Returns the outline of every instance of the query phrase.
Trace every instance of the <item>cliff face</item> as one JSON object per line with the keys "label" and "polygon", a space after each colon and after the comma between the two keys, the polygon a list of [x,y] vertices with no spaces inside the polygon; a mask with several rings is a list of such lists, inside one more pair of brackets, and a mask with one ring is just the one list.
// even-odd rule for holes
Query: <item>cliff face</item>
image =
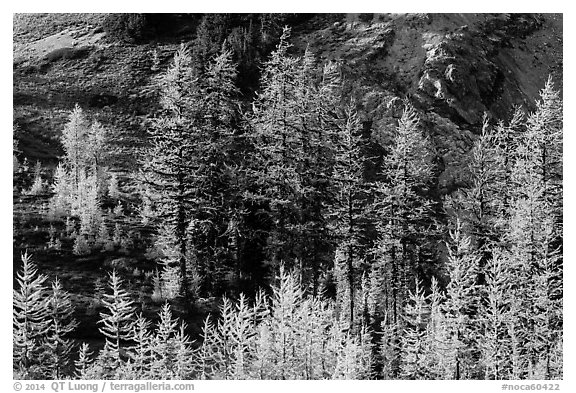
{"label": "cliff face", "polygon": [[[515,105],[531,110],[549,74],[558,88],[562,88],[562,14],[378,14],[344,15],[320,14],[303,20],[293,29],[292,40],[298,54],[308,46],[320,61],[341,61],[349,92],[362,107],[361,114],[367,128],[374,129],[392,124],[398,113],[397,99],[409,98],[421,112],[423,122],[430,131],[442,160],[441,192],[448,192],[457,185],[462,172],[461,158],[469,149],[485,112],[497,119],[508,120]],[[155,106],[149,87],[158,69],[154,69],[153,52],[159,55],[160,68],[165,67],[177,46],[177,41],[139,45],[108,43],[98,25],[103,17],[75,15],[68,23],[44,21],[38,34],[21,33],[15,25],[14,64],[14,93],[15,121],[20,124],[25,140],[22,148],[34,158],[47,158],[39,150],[58,152],[56,139],[67,112],[77,102],[90,109],[105,122],[115,123],[132,145],[142,134],[137,130],[141,121]],[[27,141],[39,138],[43,146],[32,146]]]}

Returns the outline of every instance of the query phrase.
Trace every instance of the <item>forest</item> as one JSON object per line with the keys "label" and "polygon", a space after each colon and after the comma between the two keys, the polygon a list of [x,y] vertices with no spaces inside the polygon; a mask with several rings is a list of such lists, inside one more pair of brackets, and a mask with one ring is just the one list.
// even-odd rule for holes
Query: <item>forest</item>
{"label": "forest", "polygon": [[[353,96],[354,83],[342,61],[319,59],[308,47],[300,54],[292,44],[292,27],[303,16],[257,17],[224,23],[215,16],[202,18],[193,41],[182,43],[166,62],[155,53],[150,61],[155,68],[153,96],[158,106],[142,123],[143,135],[135,151],[135,165],[129,170],[119,167],[115,125],[101,122],[78,103],[69,109],[57,140],[63,152],[54,165],[32,164],[14,141],[14,201],[26,201],[40,212],[33,223],[14,217],[13,370],[15,379],[443,379],[563,379],[563,201],[562,162],[563,102],[552,75],[542,86],[533,107],[514,106],[503,119],[485,113],[463,162],[458,187],[441,193],[438,178],[444,166],[423,107],[409,95],[399,94],[386,103],[392,121],[367,128],[361,103]],[[68,290],[57,271],[47,269],[47,260],[61,259],[85,266],[94,258],[113,258],[97,269],[98,281],[75,284],[94,288],[90,301]],[[134,40],[132,30],[114,25],[108,31],[121,30]],[[96,333],[87,340],[82,339],[81,329]],[[226,32],[226,23],[239,23],[239,27]],[[92,318],[78,320],[89,307]]]}

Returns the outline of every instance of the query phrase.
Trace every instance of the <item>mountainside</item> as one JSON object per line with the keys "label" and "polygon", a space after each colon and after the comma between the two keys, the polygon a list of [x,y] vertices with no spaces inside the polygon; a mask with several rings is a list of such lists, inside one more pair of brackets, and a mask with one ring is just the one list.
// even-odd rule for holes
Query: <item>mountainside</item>
{"label": "mountainside", "polygon": [[[116,286],[123,279],[125,301],[152,320],[160,310],[170,325],[169,302],[175,316],[186,321],[189,336],[199,339],[205,315],[222,313],[221,296],[244,301],[240,293],[291,291],[305,321],[309,304],[324,310],[337,344],[350,332],[338,324],[345,320],[363,344],[381,342],[384,327],[401,332],[409,315],[416,335],[431,318],[477,313],[475,298],[468,309],[426,296],[435,291],[453,291],[448,301],[458,302],[458,285],[480,287],[471,296],[486,297],[488,281],[500,258],[510,264],[506,279],[521,271],[544,301],[558,306],[562,292],[544,286],[560,281],[562,265],[562,143],[563,15],[555,14],[15,14],[13,43],[14,216],[13,263],[15,271],[32,260],[50,279],[58,276],[76,306],[74,314],[80,325],[70,336],[99,347],[105,342],[96,325],[104,312],[107,274]],[[560,364],[562,310],[547,319],[546,363]],[[523,303],[505,303],[520,328],[532,329],[522,306],[533,301],[532,292],[510,284]],[[366,376],[414,378],[393,359],[387,372],[385,355]],[[472,365],[481,355],[470,350],[467,378],[499,378],[499,374]],[[522,377],[559,375],[556,370],[534,368],[522,373]],[[266,299],[254,310],[254,321],[268,319]],[[539,255],[547,264],[535,273],[525,267]],[[450,367],[432,374],[460,378],[460,359],[453,374]],[[497,326],[506,343],[517,343],[508,336],[512,330]],[[469,277],[462,279],[460,264],[468,264]],[[502,294],[510,288],[491,282]],[[272,306],[284,311],[282,298]],[[507,125],[517,111],[516,123]]]}
{"label": "mountainside", "polygon": [[351,94],[362,104],[365,126],[376,128],[393,121],[397,99],[407,98],[422,111],[424,120],[431,131],[445,170],[440,179],[446,193],[458,185],[458,177],[462,175],[461,155],[470,149],[474,136],[480,130],[484,113],[496,119],[508,120],[517,105],[532,110],[540,90],[550,74],[558,88],[562,89],[562,15],[486,14],[406,14],[380,15],[376,14],[370,22],[348,21],[324,22],[322,17],[314,18],[295,39],[300,50],[307,45],[320,59],[341,61],[351,85]]}
{"label": "mountainside", "polygon": [[[366,128],[376,127],[393,121],[397,99],[407,98],[422,111],[448,172],[442,177],[446,190],[452,189],[458,174],[449,170],[459,161],[458,155],[469,149],[474,133],[478,132],[485,112],[497,119],[508,119],[516,105],[531,110],[549,74],[558,88],[562,89],[562,15],[554,14],[350,14],[346,15],[322,14],[304,19],[293,27],[293,52],[302,53],[307,46],[320,62],[331,60],[341,63],[350,93],[361,105],[361,114]],[[53,161],[61,152],[57,139],[68,112],[77,103],[105,124],[114,125],[115,135],[123,149],[120,165],[126,156],[133,157],[133,147],[141,145],[145,136],[141,123],[158,108],[153,78],[167,67],[180,41],[189,42],[193,36],[163,37],[161,41],[132,44],[109,41],[100,26],[103,16],[95,14],[51,15],[15,15],[14,46],[14,121],[19,127],[20,148],[29,158]],[[41,27],[31,30],[26,23],[36,23]],[[158,65],[154,65],[155,52]]]}

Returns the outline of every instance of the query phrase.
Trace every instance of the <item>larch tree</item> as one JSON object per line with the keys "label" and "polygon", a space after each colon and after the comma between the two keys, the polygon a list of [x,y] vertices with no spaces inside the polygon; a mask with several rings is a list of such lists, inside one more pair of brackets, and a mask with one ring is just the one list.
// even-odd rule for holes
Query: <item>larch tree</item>
{"label": "larch tree", "polygon": [[70,294],[63,289],[58,278],[52,284],[52,291],[48,300],[49,327],[47,332],[46,343],[47,349],[45,363],[50,376],[55,379],[62,379],[66,372],[70,362],[70,355],[74,346],[72,341],[68,336],[79,325],[72,316],[74,309],[71,299]]}
{"label": "larch tree", "polygon": [[85,169],[86,160],[89,155],[87,149],[86,141],[90,127],[89,121],[80,106],[77,103],[70,115],[69,120],[63,130],[61,139],[65,154],[64,160],[66,168],[70,172],[74,190],[77,189],[80,181],[80,176],[82,169]]}
{"label": "larch tree", "polygon": [[342,310],[341,311],[349,320],[350,326],[354,325],[355,315],[359,314],[355,305],[359,283],[362,273],[360,263],[363,256],[361,240],[363,236],[363,229],[367,219],[365,200],[369,192],[369,186],[364,177],[364,158],[361,151],[363,141],[361,133],[361,126],[358,116],[354,107],[355,103],[351,102],[346,110],[346,116],[341,128],[335,136],[335,151],[333,171],[331,181],[332,191],[334,195],[334,202],[330,210],[330,222],[334,237],[338,245],[336,253],[334,270],[337,283],[337,293]]}
{"label": "larch tree", "polygon": [[121,350],[126,348],[129,342],[133,341],[134,337],[134,310],[133,301],[128,293],[123,287],[123,281],[118,275],[114,269],[109,276],[109,288],[110,292],[103,295],[102,302],[106,310],[100,313],[100,324],[99,331],[106,337],[106,348],[113,359],[118,362],[121,360]]}
{"label": "larch tree", "polygon": [[202,81],[195,76],[189,51],[186,47],[182,46],[175,56],[174,62],[160,81],[163,111],[161,116],[155,119],[150,130],[152,145],[145,162],[146,172],[145,181],[152,191],[157,207],[157,217],[170,226],[174,236],[175,251],[178,255],[174,267],[179,267],[180,295],[188,298],[190,294],[189,272],[197,270],[199,266],[192,266],[195,258],[201,258],[211,265],[204,273],[209,284],[214,278],[214,260],[224,246],[217,244],[226,228],[221,222],[223,214],[228,212],[225,198],[227,191],[223,174],[227,158],[228,146],[233,136],[233,126],[236,107],[234,83],[235,67],[231,61],[231,53],[225,50],[209,64]]}
{"label": "larch tree", "polygon": [[448,254],[446,269],[450,280],[446,288],[446,299],[442,306],[446,321],[446,325],[448,332],[448,355],[453,379],[473,379],[478,371],[474,357],[476,356],[478,336],[478,315],[479,289],[476,280],[479,268],[480,254],[471,247],[471,240],[463,231],[461,221],[457,220],[454,227],[450,232],[450,240],[447,244]]}
{"label": "larch tree", "polygon": [[88,254],[92,249],[93,245],[97,243],[96,238],[102,216],[100,201],[105,189],[108,153],[107,148],[107,129],[96,121],[91,123],[78,104],[70,115],[68,122],[63,129],[61,140],[65,153],[54,175],[54,183],[52,188],[54,192],[50,205],[50,215],[54,218],[62,216],[71,216],[80,218],[80,233],[76,233],[74,249],[77,255]]}
{"label": "larch tree", "polygon": [[512,319],[518,323],[512,327],[519,342],[518,363],[526,366],[522,375],[531,378],[550,378],[556,368],[551,366],[552,351],[561,335],[562,317],[562,251],[563,247],[562,226],[562,149],[561,145],[562,125],[562,104],[550,81],[543,90],[535,112],[528,116],[525,133],[516,150],[512,179],[514,185],[510,206],[508,229],[506,239],[509,245],[513,268],[518,279],[517,284],[512,289],[516,297],[518,315]]}
{"label": "larch tree", "polygon": [[198,104],[194,102],[198,97],[197,81],[193,74],[190,54],[186,46],[181,46],[174,57],[174,61],[160,80],[162,115],[154,119],[149,130],[152,147],[147,153],[144,164],[147,184],[154,193],[155,199],[159,202],[158,207],[159,217],[170,227],[174,235],[175,251],[178,255],[173,265],[169,266],[170,270],[178,269],[180,289],[179,294],[188,297],[187,270],[187,258],[188,250],[187,231],[190,221],[190,212],[194,207],[195,175],[198,168],[194,165],[196,161],[194,156],[197,134],[194,121],[196,116],[194,109]]}
{"label": "larch tree", "polygon": [[510,291],[513,279],[509,256],[502,250],[494,250],[484,269],[485,271],[486,284],[484,289],[485,295],[481,301],[479,310],[481,334],[478,344],[481,356],[480,361],[484,369],[484,379],[509,379],[511,350],[506,321],[510,322]]}
{"label": "larch tree", "polygon": [[243,174],[242,162],[244,159],[237,150],[241,136],[238,115],[239,107],[238,92],[235,86],[237,68],[232,59],[232,52],[223,46],[222,50],[208,65],[205,71],[205,79],[202,85],[202,102],[200,110],[202,115],[198,124],[197,155],[197,164],[199,169],[196,173],[197,191],[197,202],[189,228],[189,232],[201,271],[205,276],[204,284],[212,293],[217,292],[223,278],[220,270],[232,270],[238,275],[243,250],[238,232],[243,228],[245,211],[242,180]]}
{"label": "larch tree", "polygon": [[78,353],[78,358],[75,362],[76,372],[75,376],[79,379],[88,379],[86,378],[90,365],[91,367],[93,352],[89,350],[89,345],[84,342],[80,347]]}
{"label": "larch tree", "polygon": [[150,330],[151,323],[140,312],[136,317],[133,327],[133,336],[135,343],[135,345],[131,347],[130,354],[133,361],[134,367],[135,370],[139,379],[148,379],[152,363],[152,334]]}
{"label": "larch tree", "polygon": [[253,201],[262,206],[267,215],[263,220],[269,229],[266,250],[269,261],[275,270],[282,263],[299,269],[303,285],[314,292],[318,291],[320,274],[332,263],[330,235],[326,218],[328,214],[326,207],[332,203],[331,177],[334,155],[334,135],[337,131],[339,118],[337,114],[341,91],[340,71],[336,64],[326,64],[320,76],[316,70],[316,60],[308,48],[302,57],[293,57],[288,54],[290,47],[290,30],[285,28],[276,49],[264,66],[260,93],[253,105],[253,113],[249,119],[256,156],[251,168],[251,174],[257,189],[252,194]]}
{"label": "larch tree", "polygon": [[37,268],[30,255],[26,253],[21,256],[22,268],[17,274],[17,281],[18,289],[13,290],[13,344],[14,370],[33,377],[41,375],[40,365],[36,363],[41,352],[45,336],[50,328],[50,323],[48,311],[48,294],[45,287],[46,276],[39,274]]}
{"label": "larch tree", "polygon": [[276,48],[272,53],[270,59],[265,63],[261,79],[261,90],[253,106],[253,114],[250,120],[257,157],[254,163],[252,176],[258,188],[252,196],[256,203],[260,202],[269,209],[268,221],[270,228],[267,243],[267,254],[273,266],[278,266],[281,261],[292,265],[297,257],[294,252],[301,249],[296,244],[299,237],[295,231],[298,227],[298,213],[296,203],[301,186],[296,163],[300,140],[294,126],[294,117],[296,113],[295,84],[297,79],[299,59],[288,56],[290,29],[285,29]]}
{"label": "larch tree", "polygon": [[445,293],[441,289],[438,280],[432,276],[431,285],[431,292],[429,296],[429,315],[426,328],[426,358],[424,362],[424,366],[428,371],[429,379],[446,379],[451,378],[451,360],[448,355],[450,354],[450,334],[447,323],[447,318],[444,312],[443,305],[446,299]]}
{"label": "larch tree", "polygon": [[433,178],[432,147],[429,139],[419,125],[420,119],[415,109],[407,101],[397,126],[390,130],[379,130],[383,134],[381,140],[390,140],[390,146],[383,146],[388,152],[382,165],[381,178],[375,185],[376,199],[374,203],[374,212],[378,236],[374,251],[374,262],[371,268],[373,298],[381,299],[379,308],[376,312],[380,318],[387,314],[389,323],[395,325],[401,323],[401,316],[416,272],[424,263],[422,249],[422,240],[430,237],[432,224],[432,202],[426,194],[430,187],[430,183]]}
{"label": "larch tree", "polygon": [[429,371],[426,366],[427,364],[427,331],[426,326],[425,313],[428,307],[428,300],[421,287],[421,283],[416,280],[415,290],[409,292],[409,298],[406,304],[403,319],[405,320],[403,332],[400,342],[401,359],[400,370],[400,376],[404,379],[409,379],[413,380],[429,378]]}
{"label": "larch tree", "polygon": [[[491,125],[486,115],[483,122],[481,134],[475,142],[470,154],[471,156],[469,165],[470,177],[467,187],[461,188],[456,194],[445,200],[444,208],[452,210],[451,214],[459,218],[473,242],[473,246],[479,251],[482,257],[480,265],[484,265],[490,257],[490,251],[494,244],[498,244],[500,240],[497,230],[498,220],[500,213],[500,195],[508,191],[504,189],[503,178],[506,174],[501,154],[504,153],[499,150],[496,131]],[[482,283],[484,279],[481,271],[479,271],[478,283]]]}
{"label": "larch tree", "polygon": [[294,147],[295,153],[295,172],[297,176],[295,192],[295,210],[297,219],[294,228],[296,235],[295,255],[298,262],[303,285],[315,294],[318,292],[320,274],[328,269],[332,263],[332,248],[328,217],[330,213],[328,207],[334,203],[334,195],[331,188],[332,174],[334,162],[335,136],[340,131],[343,116],[338,114],[342,92],[341,70],[337,63],[331,62],[325,64],[320,75],[317,71],[316,60],[311,50],[307,47],[303,55],[299,60],[294,85],[294,118],[291,126],[296,140]]}
{"label": "larch tree", "polygon": [[525,113],[519,106],[515,110],[509,122],[505,123],[502,121],[498,122],[493,132],[493,145],[495,158],[495,162],[497,169],[497,180],[500,190],[494,196],[499,212],[495,221],[495,228],[498,236],[502,239],[507,229],[507,223],[510,213],[510,204],[512,200],[514,185],[512,177],[513,168],[515,163],[515,153],[525,126]]}
{"label": "larch tree", "polygon": [[525,318],[527,324],[519,329],[525,340],[526,360],[531,373],[535,373],[541,362],[540,355],[544,356],[545,371],[538,373],[550,376],[550,349],[555,346],[555,341],[560,335],[562,323],[562,275],[563,267],[562,254],[563,246],[562,223],[562,101],[550,78],[541,93],[535,112],[531,113],[526,120],[526,130],[516,150],[516,159],[512,174],[514,185],[507,237],[517,273],[523,283],[516,288],[520,303],[527,306],[518,308],[527,314]]}
{"label": "larch tree", "polygon": [[160,310],[159,315],[160,319],[157,325],[155,333],[151,344],[152,350],[153,362],[151,366],[153,375],[168,377],[172,375],[174,367],[176,367],[175,360],[175,348],[174,337],[177,331],[178,321],[173,317],[170,305],[166,302]]}
{"label": "larch tree", "polygon": [[50,206],[50,213],[52,217],[59,217],[71,213],[72,199],[75,192],[72,186],[73,185],[71,177],[67,171],[63,162],[60,162],[56,168],[54,173],[53,180],[52,190],[54,193]]}

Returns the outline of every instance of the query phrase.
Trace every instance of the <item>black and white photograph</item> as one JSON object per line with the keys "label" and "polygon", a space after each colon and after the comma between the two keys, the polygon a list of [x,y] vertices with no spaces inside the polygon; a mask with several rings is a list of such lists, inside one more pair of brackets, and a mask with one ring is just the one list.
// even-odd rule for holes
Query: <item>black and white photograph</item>
{"label": "black and white photograph", "polygon": [[[378,391],[386,391],[386,380],[507,381],[492,390],[520,390],[529,381],[540,381],[538,390],[559,390],[564,376],[563,13],[257,13],[52,13],[13,13],[12,60],[12,376],[15,389],[56,391],[50,381],[72,381],[59,391],[76,391],[74,383],[97,381],[179,381],[172,390],[194,391],[193,380],[379,380]],[[25,382],[47,380],[46,389]]]}

